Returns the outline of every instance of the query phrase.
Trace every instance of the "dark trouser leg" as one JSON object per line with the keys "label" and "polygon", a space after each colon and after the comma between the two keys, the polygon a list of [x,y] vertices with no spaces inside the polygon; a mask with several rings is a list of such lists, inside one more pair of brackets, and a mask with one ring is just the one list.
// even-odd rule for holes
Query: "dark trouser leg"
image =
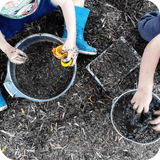
{"label": "dark trouser leg", "polygon": [[58,6],[53,6],[51,2],[49,1],[51,0],[41,0],[40,4],[37,9],[34,13],[24,18],[20,19],[12,19],[4,17],[0,15],[0,28],[1,32],[5,35],[6,40],[22,30],[23,30],[25,23],[28,24],[29,24],[36,19],[45,15],[48,13],[52,12],[53,11],[58,8],[60,7]]}
{"label": "dark trouser leg", "polygon": [[141,18],[138,23],[138,29],[140,34],[143,39],[149,42],[150,41],[156,36],[160,33],[160,15],[159,11],[156,11],[148,13]]}

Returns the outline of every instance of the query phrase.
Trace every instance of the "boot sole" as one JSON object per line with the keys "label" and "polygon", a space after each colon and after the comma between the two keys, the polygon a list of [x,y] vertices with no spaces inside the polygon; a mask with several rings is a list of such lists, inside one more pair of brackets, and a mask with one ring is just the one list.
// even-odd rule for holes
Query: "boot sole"
{"label": "boot sole", "polygon": [[0,107],[0,111],[2,111],[8,108],[8,106],[6,105],[2,107]]}
{"label": "boot sole", "polygon": [[86,55],[96,55],[98,53],[96,52],[91,52],[79,50],[78,49],[79,53]]}

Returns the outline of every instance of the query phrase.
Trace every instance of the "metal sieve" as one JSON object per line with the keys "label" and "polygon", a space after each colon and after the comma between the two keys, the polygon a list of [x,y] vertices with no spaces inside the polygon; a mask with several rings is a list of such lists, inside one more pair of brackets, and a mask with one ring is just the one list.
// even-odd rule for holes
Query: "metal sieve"
{"label": "metal sieve", "polygon": [[[7,69],[7,73],[6,78],[4,82],[4,85],[9,94],[13,97],[20,97],[28,99],[34,101],[41,102],[50,101],[60,97],[61,96],[65,93],[66,93],[69,88],[70,88],[74,81],[76,74],[77,69],[77,65],[75,63],[74,68],[74,70],[72,78],[69,84],[65,90],[58,95],[54,97],[47,99],[38,99],[31,97],[23,92],[23,91],[20,87],[17,81],[15,74],[16,64],[14,64],[9,61],[8,60]],[[43,41],[51,42],[55,43],[59,45],[63,45],[66,39],[60,38],[51,34],[45,33],[42,33],[38,34],[34,34],[30,36],[29,36],[22,40],[18,43],[17,43],[15,47],[23,51],[26,48],[31,45],[38,42],[45,42]]]}

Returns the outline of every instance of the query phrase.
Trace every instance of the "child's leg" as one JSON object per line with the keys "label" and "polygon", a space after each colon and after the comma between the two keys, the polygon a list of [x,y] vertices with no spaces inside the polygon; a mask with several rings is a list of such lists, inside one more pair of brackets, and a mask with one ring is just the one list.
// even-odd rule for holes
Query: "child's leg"
{"label": "child's leg", "polygon": [[85,0],[72,0],[75,6],[84,7],[84,4]]}
{"label": "child's leg", "polygon": [[[76,44],[78,48],[82,54],[95,55],[97,52],[96,48],[94,48],[88,45],[85,41],[83,36],[85,27],[89,14],[90,10],[86,8],[84,8],[84,1],[86,0],[71,0],[73,1],[75,6],[76,20],[76,33],[77,31],[76,38]],[[67,35],[66,24],[64,24],[64,29],[63,38],[67,38]]]}
{"label": "child's leg", "polygon": [[142,38],[146,40],[146,41],[150,41],[156,36],[160,33],[160,15],[159,11],[156,11],[148,13],[141,18],[138,23],[138,26],[139,32]]}

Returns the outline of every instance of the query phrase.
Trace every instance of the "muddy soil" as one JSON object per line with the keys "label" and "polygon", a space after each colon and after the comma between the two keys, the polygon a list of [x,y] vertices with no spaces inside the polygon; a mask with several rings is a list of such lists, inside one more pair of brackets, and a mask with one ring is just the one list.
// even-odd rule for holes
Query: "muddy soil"
{"label": "muddy soil", "polygon": [[113,118],[113,122],[118,131],[125,137],[132,140],[136,142],[143,143],[148,143],[157,140],[160,136],[160,132],[153,129],[153,125],[152,125],[148,122],[155,119],[159,116],[158,115],[154,115],[154,111],[158,110],[160,109],[160,105],[159,101],[155,98],[153,97],[150,105],[149,112],[147,113],[141,112],[143,113],[139,114],[134,110],[133,109],[133,104],[130,102],[135,92],[129,92],[123,96],[115,103],[114,108],[112,112]]}

